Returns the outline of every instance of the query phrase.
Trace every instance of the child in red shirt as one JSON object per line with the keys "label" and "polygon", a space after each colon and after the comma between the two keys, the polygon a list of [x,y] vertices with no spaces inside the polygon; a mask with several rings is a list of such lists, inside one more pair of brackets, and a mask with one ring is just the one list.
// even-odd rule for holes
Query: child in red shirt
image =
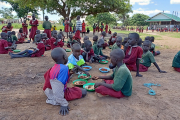
{"label": "child in red shirt", "polygon": [[135,64],[137,68],[137,72],[136,75],[137,77],[141,77],[143,76],[139,74],[139,65],[140,61],[139,60],[141,59],[143,52],[142,48],[137,45],[137,43],[139,40],[139,34],[135,33],[130,33],[128,36],[128,42],[125,44],[124,49],[125,57],[123,61],[131,72]]}
{"label": "child in red shirt", "polygon": [[8,46],[7,38],[8,40],[8,34],[4,32],[1,33],[0,46],[0,54],[8,54],[8,50],[11,49],[15,49],[15,46],[10,46],[12,47]]}
{"label": "child in red shirt", "polygon": [[43,33],[42,36],[42,40],[45,46],[45,51],[51,50],[50,41],[50,39],[48,38],[46,33]]}
{"label": "child in red shirt", "polygon": [[42,40],[41,34],[39,34],[35,36],[35,38],[37,42],[37,48],[32,48],[32,47],[28,49],[33,49],[34,49],[34,51],[30,50],[27,49],[27,50],[24,51],[16,54],[12,54],[10,51],[9,54],[11,57],[12,58],[16,58],[31,57],[39,57],[43,55],[45,51],[45,47]]}
{"label": "child in red shirt", "polygon": [[18,36],[18,40],[17,43],[19,44],[24,43],[26,35],[25,37],[25,34],[23,33],[23,29],[21,28],[20,27],[18,35],[16,36]]}
{"label": "child in red shirt", "polygon": [[57,31],[55,29],[52,33],[52,38],[51,36],[50,42],[51,48],[52,50],[57,47],[60,47],[58,43],[58,39],[59,40],[57,35]]}
{"label": "child in red shirt", "polygon": [[84,48],[85,49],[81,50],[81,54],[83,57],[85,61],[86,62],[90,62],[91,63],[95,61],[93,59],[94,55],[94,51],[92,47],[92,44],[90,40],[86,40],[84,43]]}
{"label": "child in red shirt", "polygon": [[114,35],[112,36],[111,36],[108,42],[109,45],[113,45],[116,41],[116,37],[117,33],[116,32],[112,34]]}

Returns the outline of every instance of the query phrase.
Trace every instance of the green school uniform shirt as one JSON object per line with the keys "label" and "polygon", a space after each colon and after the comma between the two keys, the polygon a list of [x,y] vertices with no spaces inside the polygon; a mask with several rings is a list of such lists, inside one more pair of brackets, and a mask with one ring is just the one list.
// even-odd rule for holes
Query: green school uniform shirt
{"label": "green school uniform shirt", "polygon": [[96,27],[97,26],[93,25],[93,29],[96,29]]}
{"label": "green school uniform shirt", "polygon": [[155,50],[155,44],[153,43],[151,43],[151,48],[154,48],[154,52]]}
{"label": "green school uniform shirt", "polygon": [[104,25],[101,25],[101,28],[104,28]]}
{"label": "green school uniform shirt", "polygon": [[94,40],[93,45],[97,44],[97,41],[95,41]]}
{"label": "green school uniform shirt", "polygon": [[98,44],[96,44],[92,46],[93,49],[95,54],[98,55],[103,55],[102,50],[102,48],[98,48],[97,45]]}
{"label": "green school uniform shirt", "polygon": [[131,96],[132,92],[132,78],[131,74],[129,70],[124,63],[121,67],[120,65],[120,68],[118,68],[116,67],[114,72],[111,76],[113,77],[114,83],[113,85],[112,83],[112,88],[116,91],[120,91],[126,96]]}
{"label": "green school uniform shirt", "polygon": [[48,21],[44,21],[43,24],[43,28],[46,29],[51,29],[52,26],[50,22]]}
{"label": "green school uniform shirt", "polygon": [[149,51],[147,52],[146,53],[142,55],[142,57],[140,61],[140,64],[145,65],[143,66],[149,67],[152,65],[150,64],[155,62],[155,60],[153,54]]}
{"label": "green school uniform shirt", "polygon": [[[12,35],[11,34],[12,41],[18,41],[17,37],[15,35]],[[9,43],[11,40],[9,37],[7,40]]]}
{"label": "green school uniform shirt", "polygon": [[115,49],[120,49],[115,42],[114,45],[112,47],[112,51]]}
{"label": "green school uniform shirt", "polygon": [[172,63],[172,67],[179,68],[180,68],[180,50],[175,56]]}
{"label": "green school uniform shirt", "polygon": [[73,23],[70,23],[69,26],[72,27],[73,25]]}

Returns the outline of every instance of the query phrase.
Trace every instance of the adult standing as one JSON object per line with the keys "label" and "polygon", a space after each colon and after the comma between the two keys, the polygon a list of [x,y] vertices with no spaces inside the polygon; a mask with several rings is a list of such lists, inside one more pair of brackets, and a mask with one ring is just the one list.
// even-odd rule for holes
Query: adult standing
{"label": "adult standing", "polygon": [[29,25],[31,26],[31,31],[29,37],[31,42],[31,38],[33,41],[33,43],[34,41],[35,43],[34,38],[36,34],[37,26],[39,26],[38,21],[35,16],[35,14],[32,14],[32,20],[31,20]]}
{"label": "adult standing", "polygon": [[82,24],[80,19],[80,15],[77,16],[76,28],[76,32],[74,37],[76,40],[80,40],[81,39],[80,34],[80,33],[82,30]]}
{"label": "adult standing", "polygon": [[84,20],[83,19],[82,28],[82,38],[84,33],[84,36],[86,31],[85,24]]}
{"label": "adult standing", "polygon": [[44,33],[46,33],[48,38],[50,39],[51,37],[51,26],[52,28],[51,22],[48,21],[49,17],[48,19],[48,16],[45,16],[45,20],[47,20],[43,22]]}
{"label": "adult standing", "polygon": [[108,32],[108,23],[106,23],[105,30],[107,34]]}
{"label": "adult standing", "polygon": [[28,28],[27,30],[28,24],[26,24],[26,18],[25,18],[22,24],[23,32],[26,38],[27,38],[28,32]]}
{"label": "adult standing", "polygon": [[13,27],[11,23],[7,23],[9,24],[7,26],[3,26],[2,28],[2,32],[8,33],[6,32],[11,31],[12,31]]}
{"label": "adult standing", "polygon": [[67,34],[67,39],[68,37],[68,32],[70,32],[70,27],[69,26],[70,22],[68,17],[67,16],[64,24],[65,24],[65,31]]}

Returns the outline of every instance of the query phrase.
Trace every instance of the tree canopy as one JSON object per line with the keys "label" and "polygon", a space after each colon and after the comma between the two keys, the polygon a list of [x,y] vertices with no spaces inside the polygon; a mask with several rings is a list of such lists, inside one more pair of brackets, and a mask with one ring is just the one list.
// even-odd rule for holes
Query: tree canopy
{"label": "tree canopy", "polygon": [[72,19],[76,17],[78,15],[84,16],[85,15],[97,15],[98,13],[109,12],[114,12],[118,14],[130,12],[132,6],[130,5],[129,0],[17,0],[20,4],[22,8],[25,5],[29,7],[39,7],[42,9],[46,9],[48,13],[53,14],[58,14],[63,16],[64,18],[69,17]]}
{"label": "tree canopy", "polygon": [[101,22],[106,23],[113,25],[116,25],[117,24],[117,20],[114,14],[108,13],[110,12],[106,12],[104,13],[100,13],[97,15],[96,16],[90,15],[86,17],[86,21],[91,25],[93,25],[95,23],[99,23],[100,25]]}
{"label": "tree canopy", "polygon": [[11,10],[8,8],[2,8],[2,10],[0,10],[0,14],[3,18],[8,19],[13,19],[14,17]]}
{"label": "tree canopy", "polygon": [[124,21],[123,25],[128,26],[145,26],[150,24],[144,21],[146,20],[150,17],[149,16],[142,14],[134,14],[133,16],[128,18]]}

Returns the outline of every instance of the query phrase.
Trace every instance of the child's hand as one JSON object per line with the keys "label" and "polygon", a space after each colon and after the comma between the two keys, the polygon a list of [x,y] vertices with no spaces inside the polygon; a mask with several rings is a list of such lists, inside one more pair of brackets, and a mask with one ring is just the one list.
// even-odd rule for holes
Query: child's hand
{"label": "child's hand", "polygon": [[93,75],[92,80],[98,80],[100,78],[96,76],[94,76]]}
{"label": "child's hand", "polygon": [[31,49],[33,49],[33,47],[28,48]]}
{"label": "child's hand", "polygon": [[70,70],[70,74],[74,74],[74,70],[72,70],[74,69]]}
{"label": "child's hand", "polygon": [[97,88],[97,87],[102,85],[102,83],[95,83],[94,87]]}
{"label": "child's hand", "polygon": [[168,73],[165,71],[159,70],[161,71],[158,72],[163,73]]}
{"label": "child's hand", "polygon": [[63,116],[69,113],[69,107],[67,106],[61,106],[59,113],[60,114]]}
{"label": "child's hand", "polygon": [[89,76],[91,75],[87,72],[84,73],[88,76]]}
{"label": "child's hand", "polygon": [[138,74],[136,74],[136,77],[142,77],[144,75]]}
{"label": "child's hand", "polygon": [[52,43],[56,46],[57,46],[57,43],[56,42]]}

